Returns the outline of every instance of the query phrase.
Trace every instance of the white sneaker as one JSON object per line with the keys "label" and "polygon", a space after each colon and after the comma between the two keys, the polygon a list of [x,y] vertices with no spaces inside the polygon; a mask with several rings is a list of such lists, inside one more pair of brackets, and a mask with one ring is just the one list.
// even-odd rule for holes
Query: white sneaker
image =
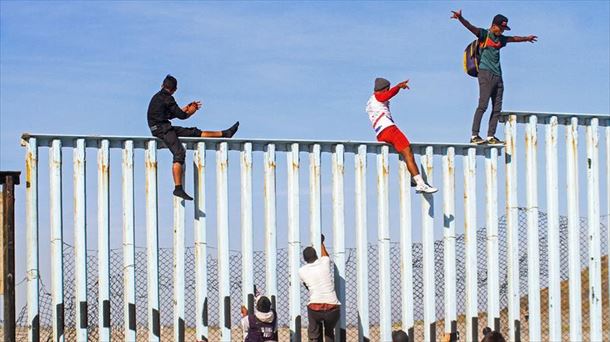
{"label": "white sneaker", "polygon": [[425,184],[419,185],[417,185],[415,189],[416,191],[416,193],[420,193],[431,194],[435,193],[439,190],[438,189],[429,185],[424,183]]}

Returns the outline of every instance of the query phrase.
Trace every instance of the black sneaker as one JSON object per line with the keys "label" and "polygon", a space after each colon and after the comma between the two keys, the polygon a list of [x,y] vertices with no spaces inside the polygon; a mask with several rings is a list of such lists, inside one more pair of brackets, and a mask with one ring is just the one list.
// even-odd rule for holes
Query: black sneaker
{"label": "black sneaker", "polygon": [[485,143],[486,141],[483,139],[478,135],[476,136],[475,136],[470,139],[470,143],[473,144],[480,145]]}
{"label": "black sneaker", "polygon": [[506,143],[503,141],[502,141],[494,136],[487,138],[487,143],[493,145],[498,144],[502,145]]}
{"label": "black sneaker", "polygon": [[229,128],[225,130],[222,131],[222,133],[223,137],[232,138],[237,131],[239,127],[239,121],[236,122],[236,123]]}
{"label": "black sneaker", "polygon": [[190,201],[194,199],[188,195],[181,186],[180,187],[176,187],[174,191],[173,190],[173,195],[181,198],[185,200]]}

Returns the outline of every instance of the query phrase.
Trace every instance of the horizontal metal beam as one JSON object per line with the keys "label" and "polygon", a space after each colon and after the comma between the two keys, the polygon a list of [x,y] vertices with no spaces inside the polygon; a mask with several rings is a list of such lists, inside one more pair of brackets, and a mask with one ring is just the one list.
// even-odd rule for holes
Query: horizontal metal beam
{"label": "horizontal metal beam", "polygon": [[[252,139],[181,138],[181,142],[190,150],[197,150],[197,143],[204,142],[207,150],[216,151],[219,143],[227,143],[228,151],[241,151],[243,143],[252,143],[252,152],[257,151],[263,152],[268,144],[274,144],[277,152],[290,152],[292,144],[298,143],[300,152],[309,152],[313,145],[319,145],[322,152],[333,152],[334,145],[343,144],[345,153],[358,153],[358,146],[366,145],[368,149],[372,153],[385,144],[377,142],[365,141],[296,140],[278,139],[274,140]],[[23,133],[22,138],[23,144],[27,143],[29,138],[36,138],[39,146],[50,146],[52,140],[60,140],[62,144],[70,146],[77,139],[85,139],[86,147],[100,147],[101,141],[108,140],[111,148],[122,148],[125,140],[133,141],[135,149],[145,149],[147,143],[152,140],[157,141],[157,149],[167,148],[161,140],[147,136],[102,136],[80,135],[55,135],[45,134]],[[415,154],[424,154],[427,147],[433,147],[433,154],[445,154],[448,148],[453,148],[456,155],[465,155],[470,148],[476,149],[477,155],[484,156],[487,149],[493,147],[502,149],[504,145],[483,145],[436,142],[428,143],[410,143]],[[390,154],[397,154],[394,150],[390,148]]]}
{"label": "horizontal metal beam", "polygon": [[608,125],[610,118],[610,114],[571,113],[559,112],[542,112],[520,111],[503,111],[500,115],[500,121],[505,122],[510,115],[515,115],[518,123],[526,123],[529,121],[529,117],[533,115],[537,117],[539,122],[545,122],[545,119],[552,117],[557,117],[559,125],[571,125],[571,118],[577,118],[580,125],[584,125],[589,123],[591,119],[596,118],[600,119],[599,125]]}

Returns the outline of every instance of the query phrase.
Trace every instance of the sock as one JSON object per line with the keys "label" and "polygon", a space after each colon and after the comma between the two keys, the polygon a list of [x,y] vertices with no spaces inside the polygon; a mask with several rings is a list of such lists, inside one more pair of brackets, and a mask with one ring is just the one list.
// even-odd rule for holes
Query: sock
{"label": "sock", "polygon": [[239,121],[236,122],[236,123],[229,128],[225,130],[222,131],[222,136],[225,137],[230,138],[237,132],[239,125]]}
{"label": "sock", "polygon": [[418,186],[422,186],[426,184],[423,179],[421,175],[422,174],[419,174],[415,176],[414,175],[413,179],[416,183]]}

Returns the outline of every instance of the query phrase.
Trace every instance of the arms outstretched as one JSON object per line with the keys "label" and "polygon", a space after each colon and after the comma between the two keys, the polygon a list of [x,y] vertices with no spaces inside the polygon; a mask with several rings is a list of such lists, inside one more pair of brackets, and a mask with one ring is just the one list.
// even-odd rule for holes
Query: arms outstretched
{"label": "arms outstretched", "polygon": [[530,35],[528,36],[508,36],[506,41],[509,42],[529,42],[533,43],[536,42],[538,37],[534,35]]}
{"label": "arms outstretched", "polygon": [[451,18],[459,20],[464,26],[465,27],[476,36],[478,37],[480,33],[480,29],[476,27],[462,17],[462,13],[461,9],[456,11],[452,11],[452,15]]}

